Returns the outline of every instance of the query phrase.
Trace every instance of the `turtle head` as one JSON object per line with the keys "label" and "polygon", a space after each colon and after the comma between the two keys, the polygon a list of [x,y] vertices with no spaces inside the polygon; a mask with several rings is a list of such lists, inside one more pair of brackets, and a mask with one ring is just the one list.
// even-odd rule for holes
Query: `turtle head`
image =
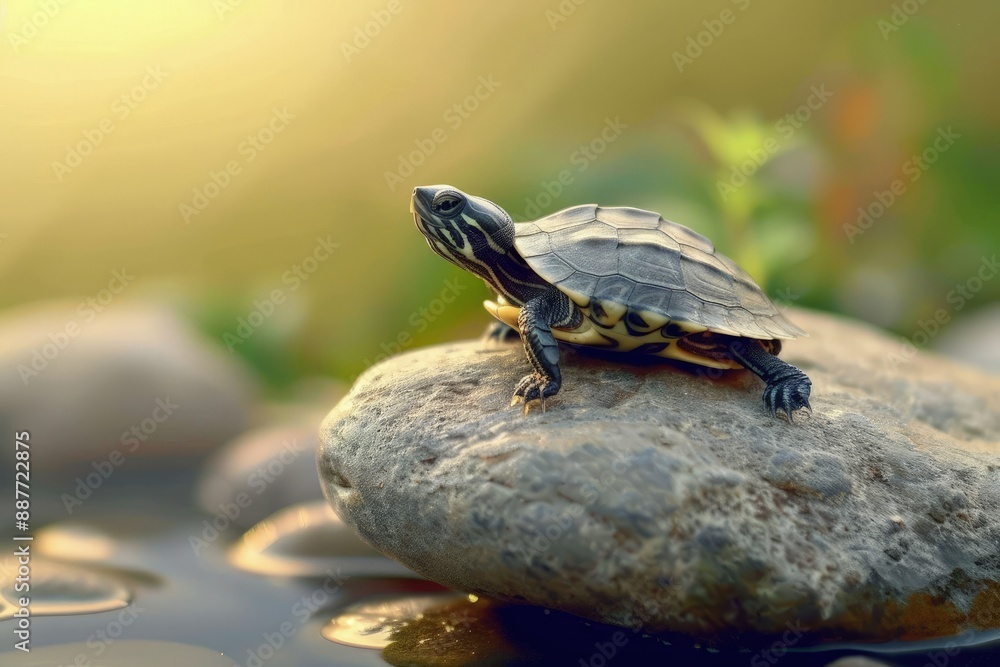
{"label": "turtle head", "polygon": [[514,225],[509,215],[497,205],[485,199],[469,195],[451,186],[445,185],[415,187],[412,195],[410,209],[417,227],[426,238],[429,245],[436,253],[454,263],[467,268],[469,262],[486,263],[490,254],[496,253],[505,254],[513,251]]}

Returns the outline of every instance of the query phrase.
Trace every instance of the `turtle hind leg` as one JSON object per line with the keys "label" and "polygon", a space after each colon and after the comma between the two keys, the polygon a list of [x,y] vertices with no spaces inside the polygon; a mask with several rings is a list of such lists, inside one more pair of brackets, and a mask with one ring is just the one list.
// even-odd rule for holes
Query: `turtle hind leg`
{"label": "turtle hind leg", "polygon": [[784,413],[789,422],[793,422],[793,413],[801,408],[812,412],[809,400],[811,389],[811,381],[801,370],[779,359],[765,350],[761,342],[757,340],[741,338],[733,341],[728,345],[730,354],[745,367],[760,377],[767,384],[762,398],[766,408],[772,417],[777,416],[778,411]]}
{"label": "turtle hind leg", "polygon": [[526,413],[531,400],[540,400],[544,412],[545,399],[556,394],[561,386],[558,345],[551,331],[552,327],[578,326],[582,316],[565,295],[552,287],[543,294],[529,301],[521,308],[518,321],[521,336],[527,358],[533,369],[532,373],[522,378],[515,389],[511,405],[523,401]]}
{"label": "turtle hind leg", "polygon": [[520,334],[518,330],[503,322],[494,319],[487,327],[483,335],[484,340],[492,342],[509,343],[518,341],[520,338]]}

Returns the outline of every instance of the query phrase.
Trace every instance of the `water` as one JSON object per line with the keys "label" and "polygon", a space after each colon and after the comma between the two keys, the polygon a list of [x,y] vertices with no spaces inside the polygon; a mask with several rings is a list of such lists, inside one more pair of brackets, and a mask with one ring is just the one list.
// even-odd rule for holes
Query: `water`
{"label": "water", "polygon": [[[437,606],[461,599],[460,594],[450,593],[425,594],[405,594],[391,597],[368,600],[348,606],[333,617],[323,626],[321,633],[326,639],[348,646],[365,648],[382,649],[393,643],[394,637],[414,623],[424,620],[424,612]],[[446,633],[454,631],[454,625],[442,622],[439,631]]]}

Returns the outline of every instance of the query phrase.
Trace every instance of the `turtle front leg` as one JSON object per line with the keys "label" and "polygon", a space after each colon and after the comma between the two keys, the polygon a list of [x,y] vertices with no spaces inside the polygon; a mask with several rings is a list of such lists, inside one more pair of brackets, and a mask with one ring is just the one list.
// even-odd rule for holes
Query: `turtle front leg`
{"label": "turtle front leg", "polygon": [[793,421],[793,412],[803,408],[811,412],[809,400],[811,388],[811,380],[801,370],[779,359],[765,350],[760,342],[754,339],[743,338],[733,341],[729,346],[730,354],[745,367],[760,377],[766,384],[763,399],[765,406],[772,417],[776,416],[779,411],[785,414],[789,422]]}
{"label": "turtle front leg", "polygon": [[515,389],[511,406],[523,400],[525,414],[531,401],[540,400],[544,412],[546,398],[555,395],[561,387],[558,345],[551,331],[552,327],[576,327],[582,320],[582,314],[570,301],[566,295],[553,288],[524,304],[519,313],[518,323],[527,358],[534,372],[522,378]]}

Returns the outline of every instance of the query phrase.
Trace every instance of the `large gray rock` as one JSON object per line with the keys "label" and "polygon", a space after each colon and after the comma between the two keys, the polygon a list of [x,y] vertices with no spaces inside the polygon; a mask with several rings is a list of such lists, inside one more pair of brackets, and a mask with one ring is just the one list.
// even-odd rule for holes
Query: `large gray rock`
{"label": "large gray rock", "polygon": [[717,373],[672,365],[626,365],[568,350],[563,353],[563,389],[544,412],[508,407],[514,384],[528,369],[520,347],[473,342],[417,350],[367,370],[322,425],[319,465],[327,496],[338,513],[375,547],[430,579],[470,593],[558,608],[603,622],[712,636],[735,632],[781,633],[804,628],[811,636],[876,638],[946,636],[1000,625],[1000,380],[907,347],[872,329],[825,315],[796,310],[792,318],[813,336],[787,345],[783,356],[812,376],[814,413],[790,425],[764,414],[760,381],[745,372]]}

